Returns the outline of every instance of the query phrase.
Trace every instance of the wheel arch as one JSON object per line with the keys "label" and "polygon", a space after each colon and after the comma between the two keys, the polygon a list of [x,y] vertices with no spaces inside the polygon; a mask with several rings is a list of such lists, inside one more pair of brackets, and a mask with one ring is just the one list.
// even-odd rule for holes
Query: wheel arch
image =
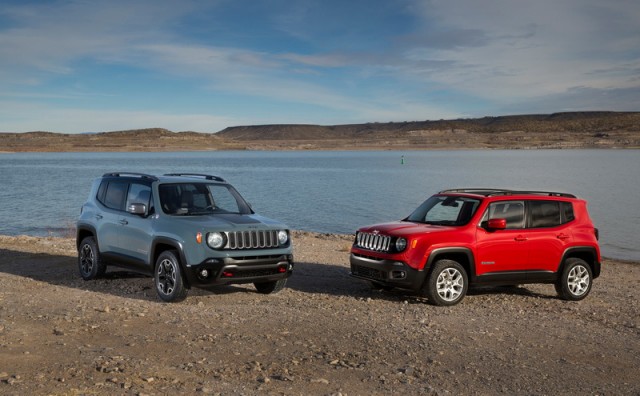
{"label": "wheel arch", "polygon": [[98,247],[98,250],[100,250],[99,245],[97,238],[97,233],[94,227],[87,225],[77,226],[76,233],[76,249],[79,250],[82,240],[88,237],[93,237],[95,242]]}
{"label": "wheel arch", "polygon": [[589,265],[594,279],[600,276],[601,263],[597,261],[597,253],[595,248],[588,246],[583,246],[581,247],[575,247],[569,248],[564,252],[560,263],[558,269],[558,274],[561,274],[565,267],[566,263],[569,258],[579,258],[585,261]]}
{"label": "wheel arch", "polygon": [[[449,247],[445,248],[441,248],[433,250],[426,261],[425,269],[428,275],[431,271],[435,262],[445,259],[456,261],[466,270],[469,282],[471,283],[475,281],[475,264],[473,252],[469,248],[463,247]],[[428,276],[424,278],[428,280]]]}
{"label": "wheel arch", "polygon": [[190,288],[190,283],[188,278],[186,268],[186,258],[183,246],[179,241],[165,237],[160,237],[155,239],[154,238],[150,251],[150,264],[152,275],[155,271],[155,267],[157,259],[164,251],[171,250],[176,251],[178,258],[180,267],[181,266],[183,277],[183,281],[186,288]]}

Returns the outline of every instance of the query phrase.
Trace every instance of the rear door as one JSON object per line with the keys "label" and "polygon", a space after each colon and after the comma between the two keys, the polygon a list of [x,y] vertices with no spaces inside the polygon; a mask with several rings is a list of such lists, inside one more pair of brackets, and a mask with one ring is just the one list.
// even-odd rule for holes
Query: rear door
{"label": "rear door", "polygon": [[527,202],[529,215],[528,224],[528,232],[529,258],[528,267],[532,270],[552,271],[556,272],[565,249],[572,243],[573,237],[570,230],[570,224],[573,219],[573,210],[570,202],[553,201],[545,200],[531,200]]}

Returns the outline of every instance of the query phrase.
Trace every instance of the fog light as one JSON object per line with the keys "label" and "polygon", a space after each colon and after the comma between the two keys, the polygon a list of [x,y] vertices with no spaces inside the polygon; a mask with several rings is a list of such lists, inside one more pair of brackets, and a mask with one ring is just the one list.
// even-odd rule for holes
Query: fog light
{"label": "fog light", "polygon": [[202,269],[200,273],[201,277],[205,278],[208,277],[209,274],[207,269]]}

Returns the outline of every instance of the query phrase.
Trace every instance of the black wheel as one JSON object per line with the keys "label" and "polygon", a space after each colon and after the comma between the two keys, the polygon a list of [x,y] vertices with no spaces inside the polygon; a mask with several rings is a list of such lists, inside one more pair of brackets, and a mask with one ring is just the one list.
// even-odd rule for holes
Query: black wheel
{"label": "black wheel", "polygon": [[584,299],[589,293],[591,289],[593,276],[590,266],[583,260],[579,258],[570,258],[567,259],[563,270],[559,280],[555,285],[555,288],[559,296],[564,300],[577,301]]}
{"label": "black wheel", "polygon": [[432,304],[439,306],[451,306],[460,302],[466,294],[468,287],[468,278],[465,270],[458,262],[451,260],[439,260],[434,265],[423,287],[423,293]]}
{"label": "black wheel", "polygon": [[280,291],[285,287],[288,278],[286,278],[275,281],[265,282],[257,282],[253,284],[259,293],[266,294],[276,293]]}
{"label": "black wheel", "polygon": [[86,237],[81,242],[78,252],[78,266],[81,277],[85,280],[91,280],[103,276],[106,271],[106,266],[100,254],[96,243],[94,237]]}
{"label": "black wheel", "polygon": [[182,276],[182,272],[179,261],[174,251],[164,251],[159,256],[156,262],[155,273],[154,279],[157,293],[160,299],[167,302],[177,302],[183,300],[187,294],[187,289],[185,288]]}

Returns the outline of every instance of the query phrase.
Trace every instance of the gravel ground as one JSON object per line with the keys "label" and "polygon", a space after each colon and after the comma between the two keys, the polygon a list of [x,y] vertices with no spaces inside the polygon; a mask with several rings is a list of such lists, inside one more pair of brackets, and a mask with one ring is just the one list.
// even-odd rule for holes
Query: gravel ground
{"label": "gravel ground", "polygon": [[294,233],[296,268],[284,291],[273,295],[260,295],[249,285],[192,289],[184,302],[176,304],[159,303],[151,279],[111,268],[104,279],[85,282],[77,274],[73,239],[0,236],[0,395],[48,394],[63,395],[100,394],[161,395],[165,394],[278,395],[374,395],[521,394],[640,395],[640,306],[639,302],[640,264],[606,260],[589,297],[579,303],[558,300],[552,285],[472,290],[462,303],[452,308],[433,307],[417,296],[401,292],[372,291],[366,283],[348,277],[349,236]]}

